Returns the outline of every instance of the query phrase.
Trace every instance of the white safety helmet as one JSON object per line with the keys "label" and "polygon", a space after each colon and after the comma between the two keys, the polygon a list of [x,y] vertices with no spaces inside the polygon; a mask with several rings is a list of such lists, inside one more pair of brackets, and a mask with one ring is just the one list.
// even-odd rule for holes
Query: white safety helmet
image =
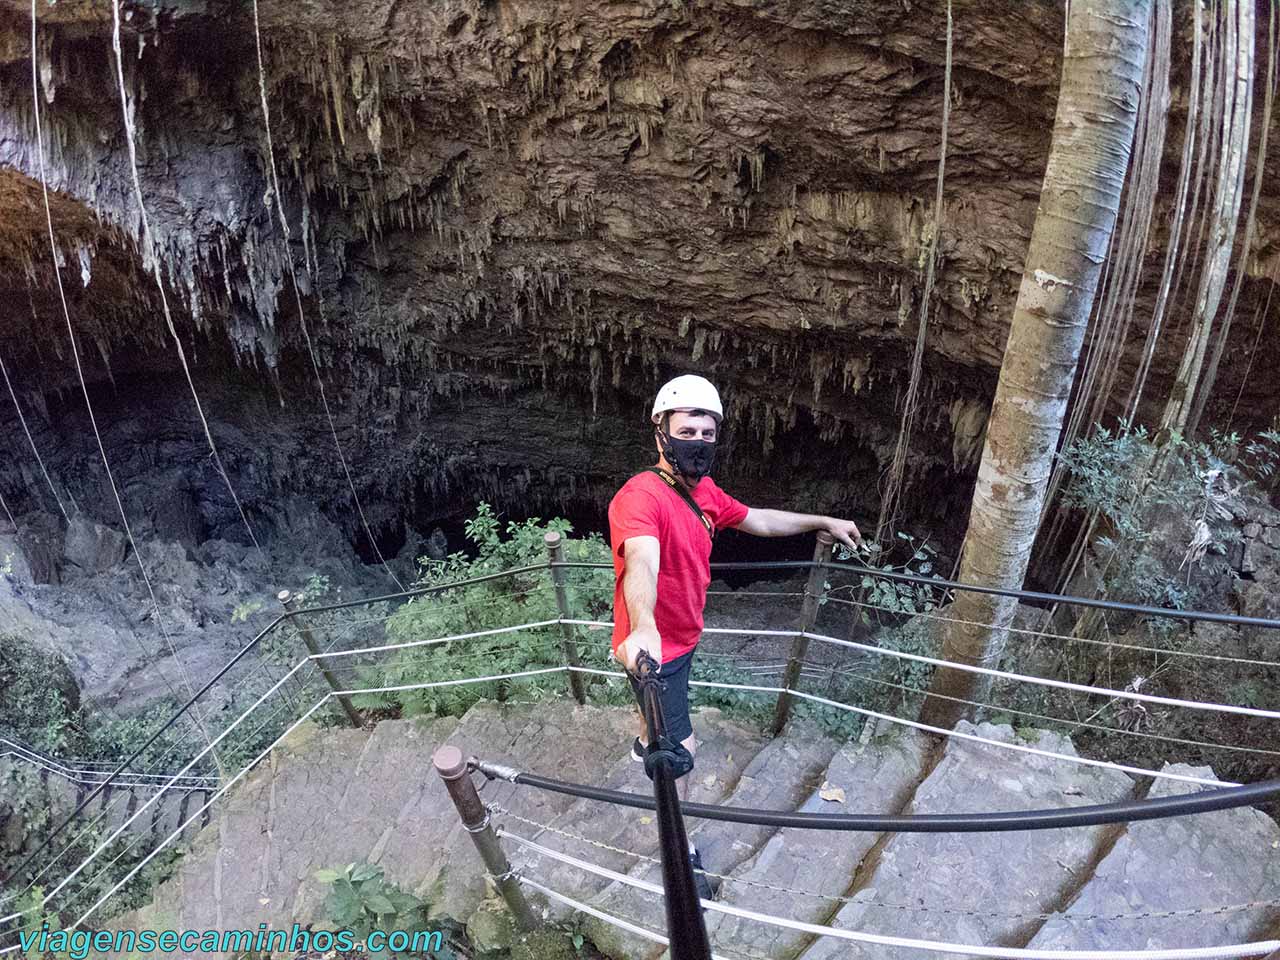
{"label": "white safety helmet", "polygon": [[676,411],[703,410],[713,415],[718,424],[723,418],[723,410],[719,395],[715,387],[706,379],[697,375],[688,374],[678,376],[664,384],[658,392],[654,404],[651,417],[652,422],[658,424],[665,413]]}

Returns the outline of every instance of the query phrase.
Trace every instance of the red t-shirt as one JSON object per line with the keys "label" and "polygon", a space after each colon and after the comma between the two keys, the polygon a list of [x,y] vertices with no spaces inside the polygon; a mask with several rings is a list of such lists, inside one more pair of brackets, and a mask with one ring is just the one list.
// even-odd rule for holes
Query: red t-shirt
{"label": "red t-shirt", "polygon": [[[623,548],[628,537],[651,536],[658,538],[660,553],[655,620],[662,641],[661,662],[666,663],[691,651],[698,643],[703,625],[703,613],[710,576],[711,535],[691,508],[661,477],[646,471],[631,477],[612,499],[608,511],[615,576],[613,650],[617,650],[631,631],[623,591],[624,560]],[[738,525],[746,518],[749,508],[720,489],[710,477],[703,478],[691,492],[695,501],[716,530]]]}

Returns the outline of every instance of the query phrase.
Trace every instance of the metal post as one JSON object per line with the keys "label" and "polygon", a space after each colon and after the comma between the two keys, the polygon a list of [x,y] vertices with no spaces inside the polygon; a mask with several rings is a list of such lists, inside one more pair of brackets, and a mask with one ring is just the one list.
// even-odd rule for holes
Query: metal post
{"label": "metal post", "polygon": [[[825,583],[825,572],[821,564],[829,559],[835,538],[824,531],[818,533],[814,551],[813,560],[805,590],[799,622],[797,629],[803,634],[811,630],[815,623]],[[808,636],[801,636],[795,638],[782,683],[785,692],[779,694],[772,726],[773,736],[780,735],[786,726],[794,698],[788,692],[797,686],[809,644]]]}
{"label": "metal post", "polygon": [[648,737],[645,765],[654,785],[655,810],[658,827],[670,960],[711,960],[711,950],[690,856],[690,849],[676,786],[678,771],[672,748],[683,749],[666,738],[659,691],[658,663],[642,651],[637,658],[638,679],[642,687],[643,711]]}
{"label": "metal post", "polygon": [[[317,667],[335,695],[353,726],[359,728],[364,726],[362,719],[347,695],[338,692],[341,688],[331,672],[316,661]],[[295,622],[295,626],[310,655],[315,656],[320,653],[319,647],[309,626],[302,622]],[[296,598],[287,590],[281,590],[276,597],[285,609],[289,611]]]}
{"label": "metal post", "polygon": [[[551,575],[554,586],[559,616],[563,619],[571,619],[571,613],[568,602],[565,580],[566,576],[564,568],[555,565],[563,561],[563,546],[561,534],[553,530],[545,534],[544,539],[551,564]],[[581,667],[576,642],[576,628],[570,624],[561,623],[562,641],[566,663],[571,667]],[[570,689],[575,700],[580,704],[586,703],[582,674],[570,669],[568,673]]]}
{"label": "metal post", "polygon": [[489,816],[469,775],[469,768],[457,746],[445,745],[436,750],[433,756],[433,765],[441,778],[460,816],[464,829],[468,832],[488,871],[520,929],[526,931],[534,929],[538,922],[490,824]]}

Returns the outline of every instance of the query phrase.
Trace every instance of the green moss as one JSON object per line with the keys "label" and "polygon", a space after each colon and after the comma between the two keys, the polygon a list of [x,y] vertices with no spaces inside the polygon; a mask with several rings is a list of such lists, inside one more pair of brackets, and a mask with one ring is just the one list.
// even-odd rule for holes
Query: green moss
{"label": "green moss", "polygon": [[578,960],[580,955],[574,945],[572,937],[566,931],[550,928],[541,928],[521,936],[510,948],[510,960]]}

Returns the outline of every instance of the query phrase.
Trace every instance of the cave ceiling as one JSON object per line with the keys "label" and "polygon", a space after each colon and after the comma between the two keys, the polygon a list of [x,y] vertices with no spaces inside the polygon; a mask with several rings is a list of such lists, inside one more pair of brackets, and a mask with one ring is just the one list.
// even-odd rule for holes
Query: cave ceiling
{"label": "cave ceiling", "polygon": [[[294,418],[317,402],[303,322],[363,482],[441,497],[466,486],[508,499],[554,484],[557,500],[599,500],[644,454],[644,401],[667,375],[698,369],[723,387],[731,417],[729,475],[751,494],[816,508],[873,510],[879,474],[892,448],[918,323],[939,150],[945,3],[775,0],[576,2],[492,0],[261,1],[259,21],[280,197],[271,190],[251,6],[240,2],[125,3],[126,88],[135,105],[143,192],[155,237],[146,252],[132,189],[111,44],[111,4],[102,0],[39,0],[36,61],[57,262],[90,384],[119,391],[175,373],[178,362],[147,265],[157,257],[199,382],[222,400],[214,414],[250,433],[264,398]],[[951,119],[939,260],[911,479],[944,512],[960,510],[978,455],[1045,168],[1061,64],[1063,4],[1027,0],[955,0]],[[0,356],[53,443],[83,426],[71,412],[77,389],[45,220],[33,113],[30,5],[0,0]],[[1235,329],[1210,417],[1220,416],[1243,385],[1244,420],[1258,426],[1274,416],[1278,387],[1266,377],[1244,378],[1257,316],[1280,262],[1280,178],[1266,178]],[[1171,189],[1161,191],[1121,381],[1136,366],[1168,239]],[[1182,8],[1175,19],[1171,117],[1163,175],[1176,180],[1186,112],[1190,18]],[[1172,379],[1189,306],[1181,296],[1153,371],[1156,398]],[[295,263],[304,314],[299,318],[288,272]],[[275,217],[280,202],[291,227],[287,245]],[[782,481],[807,491],[801,500],[777,492]],[[1273,136],[1266,167],[1280,163],[1280,138]]]}

